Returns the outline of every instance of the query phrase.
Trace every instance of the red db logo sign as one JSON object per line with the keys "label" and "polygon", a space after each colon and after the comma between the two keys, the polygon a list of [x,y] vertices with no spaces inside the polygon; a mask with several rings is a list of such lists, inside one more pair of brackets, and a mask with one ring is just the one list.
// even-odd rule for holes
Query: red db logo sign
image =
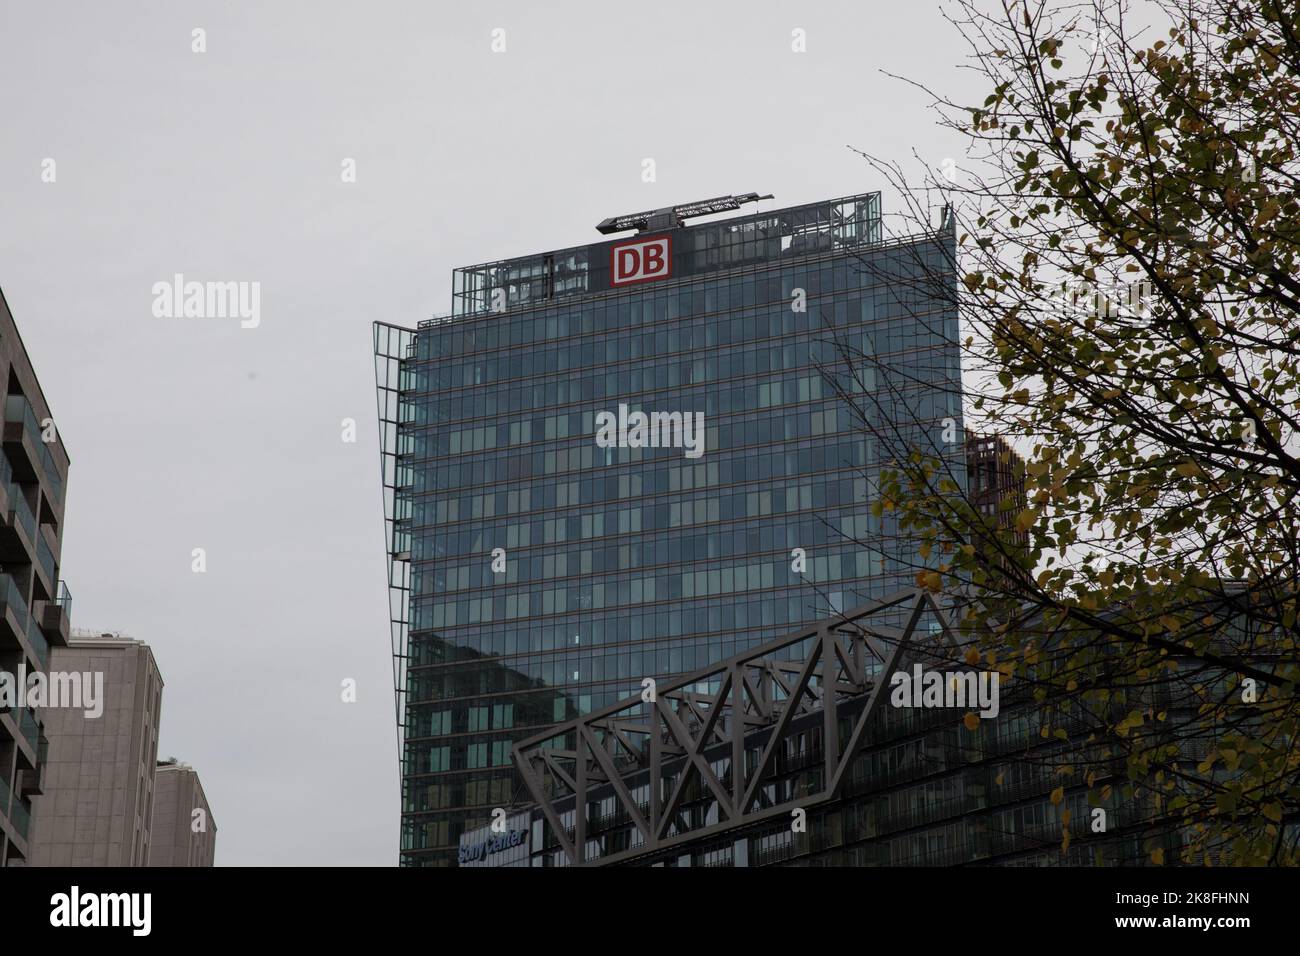
{"label": "red db logo sign", "polygon": [[620,285],[666,278],[671,275],[671,237],[663,237],[635,241],[611,247],[611,285]]}

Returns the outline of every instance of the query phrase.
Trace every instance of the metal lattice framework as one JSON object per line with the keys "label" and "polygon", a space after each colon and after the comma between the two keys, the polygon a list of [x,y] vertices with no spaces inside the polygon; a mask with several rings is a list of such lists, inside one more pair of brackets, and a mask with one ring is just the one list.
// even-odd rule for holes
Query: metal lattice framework
{"label": "metal lattice framework", "polygon": [[[768,643],[623,702],[555,727],[514,747],[514,762],[571,865],[616,863],[745,826],[833,799],[840,791],[882,697],[888,694],[890,678],[908,647],[918,650],[914,636],[924,619],[926,639],[937,634],[949,650],[957,645],[943,614],[929,593],[910,589]],[[790,731],[820,725],[822,738],[820,790],[782,801],[763,791]],[[592,859],[588,851],[588,803],[612,795],[635,828],[632,848]],[[693,827],[681,811],[693,777],[714,801],[709,821]],[[565,826],[557,803],[572,804],[573,826]]]}
{"label": "metal lattice framework", "polygon": [[399,762],[404,752],[410,592],[409,529],[404,523],[409,516],[411,504],[406,490],[412,482],[409,460],[403,465],[402,456],[406,450],[401,433],[402,412],[403,362],[411,354],[416,332],[376,321],[373,326],[377,400],[390,606],[390,626]]}
{"label": "metal lattice framework", "polygon": [[681,226],[684,219],[739,209],[744,204],[774,197],[770,195],[748,194],[734,196],[730,195],[609,218],[601,221],[596,227],[599,232],[607,235],[632,229],[667,228]]}

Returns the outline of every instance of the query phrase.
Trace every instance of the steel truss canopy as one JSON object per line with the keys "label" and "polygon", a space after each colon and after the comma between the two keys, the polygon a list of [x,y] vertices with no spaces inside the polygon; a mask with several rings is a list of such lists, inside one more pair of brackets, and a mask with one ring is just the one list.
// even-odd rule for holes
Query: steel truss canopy
{"label": "steel truss canopy", "polygon": [[[952,660],[958,643],[937,603],[927,591],[906,590],[801,630],[604,709],[554,727],[513,747],[514,762],[570,865],[605,865],[628,861],[687,842],[714,836],[832,800],[840,793],[873,718],[890,689],[890,676],[907,662]],[[809,765],[821,789],[789,795],[773,782],[788,737],[820,726],[823,743],[819,761]],[[603,853],[590,835],[589,805],[614,797],[617,811],[634,825],[630,848]],[[687,799],[702,799],[711,801],[705,814],[684,812]],[[561,819],[566,807],[571,810],[572,824]]]}
{"label": "steel truss canopy", "polygon": [[633,229],[645,231],[682,227],[684,219],[739,209],[745,203],[774,198],[772,195],[749,193],[737,196],[725,196],[605,219],[595,227],[601,234],[608,235]]}

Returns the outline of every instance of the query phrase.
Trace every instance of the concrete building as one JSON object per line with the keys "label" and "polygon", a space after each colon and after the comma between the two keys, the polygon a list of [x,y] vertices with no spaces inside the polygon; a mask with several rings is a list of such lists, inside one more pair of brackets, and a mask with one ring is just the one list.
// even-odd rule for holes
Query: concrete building
{"label": "concrete building", "polygon": [[171,758],[157,764],[154,813],[148,865],[158,867],[209,867],[214,866],[216,827],[198,775],[191,766]]}
{"label": "concrete building", "polygon": [[51,650],[67,643],[69,633],[71,597],[59,574],[68,459],[50,410],[5,299],[0,292],[0,375],[5,385],[0,480],[0,866],[22,866],[30,860],[32,835],[32,798],[43,792],[46,744],[41,707],[31,706],[26,694],[27,677],[48,668]]}
{"label": "concrete building", "polygon": [[49,708],[44,713],[49,744],[48,765],[43,793],[34,800],[34,833],[31,861],[34,865],[73,866],[143,866],[149,863],[161,697],[163,682],[150,648],[141,641],[114,635],[74,636],[66,648],[56,648],[51,658],[50,671],[81,674],[85,683],[102,676],[102,698],[98,702],[99,714],[76,707]]}
{"label": "concrete building", "polygon": [[[993,520],[1000,529],[1007,530],[1012,529],[1025,499],[1024,461],[1006,439],[996,435],[978,435],[968,430],[966,436],[968,491],[971,502],[978,511]],[[1016,540],[1022,545],[1028,544],[1028,531],[1015,532]]]}

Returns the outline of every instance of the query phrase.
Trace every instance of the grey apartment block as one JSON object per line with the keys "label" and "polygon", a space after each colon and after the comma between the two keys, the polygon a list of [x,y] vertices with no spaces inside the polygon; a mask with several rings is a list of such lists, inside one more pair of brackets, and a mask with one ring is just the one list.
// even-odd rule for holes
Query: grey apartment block
{"label": "grey apartment block", "polygon": [[67,643],[69,634],[71,597],[61,577],[61,548],[68,461],[55,421],[5,299],[0,292],[0,379],[3,383],[3,426],[0,435],[0,683],[5,688],[0,694],[0,866],[21,866],[29,863],[34,836],[33,803],[45,785],[46,738],[43,708],[33,706],[22,691],[30,675],[47,670],[51,651]]}
{"label": "grey apartment block", "polygon": [[103,676],[102,715],[89,717],[83,708],[49,707],[42,711],[49,743],[44,792],[34,800],[34,834],[30,859],[33,865],[68,866],[146,866],[150,858],[150,831],[154,809],[159,719],[163,681],[149,646],[129,638],[107,635],[98,637],[73,637],[66,648],[56,648],[51,656],[50,671]]}
{"label": "grey apartment block", "polygon": [[157,768],[151,850],[148,865],[166,867],[211,867],[214,863],[216,827],[198,775],[190,766],[174,761],[164,761]]}

